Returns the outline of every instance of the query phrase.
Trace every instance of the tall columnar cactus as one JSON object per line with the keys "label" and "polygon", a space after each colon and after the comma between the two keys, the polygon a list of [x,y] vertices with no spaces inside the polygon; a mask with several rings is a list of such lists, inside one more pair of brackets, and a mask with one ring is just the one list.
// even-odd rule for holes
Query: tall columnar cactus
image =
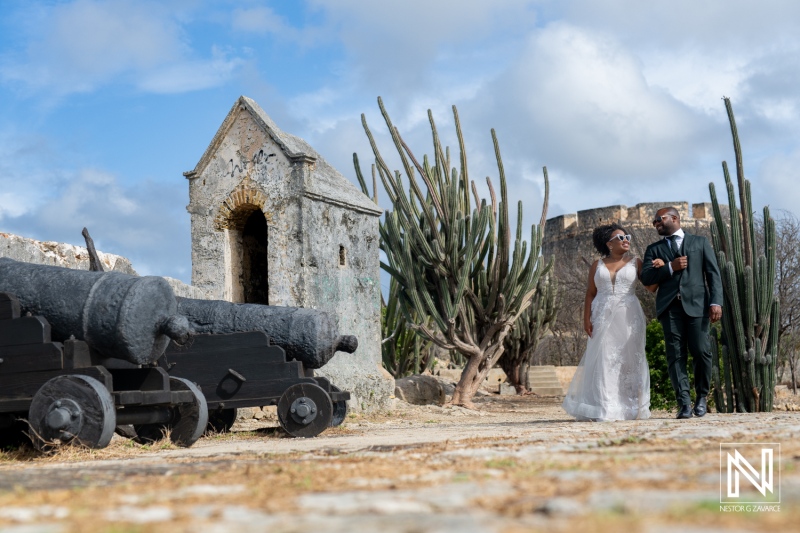
{"label": "tall columnar cactus", "polygon": [[[430,348],[432,343],[420,338],[416,331],[408,327],[399,298],[399,285],[395,279],[391,279],[388,300],[381,295],[381,338],[382,362],[385,369],[395,378],[405,377],[410,374],[418,374],[428,369],[433,361],[433,352]],[[378,204],[377,191],[376,168],[372,164],[372,187],[373,193],[371,197],[363,176],[359,171],[357,175],[363,193]],[[359,168],[357,155],[354,153],[354,165]],[[381,239],[380,249],[384,250],[384,243]]]}
{"label": "tall columnar cactus", "polygon": [[532,356],[539,344],[540,340],[556,317],[558,309],[558,289],[557,280],[552,276],[546,276],[540,278],[536,293],[533,298],[531,306],[518,318],[509,334],[505,338],[505,350],[499,361],[500,365],[506,374],[508,380],[515,388],[518,394],[523,394],[527,392],[526,377],[528,367]]}
{"label": "tall columnar cactus", "polygon": [[433,361],[433,353],[430,342],[423,339],[412,329],[408,327],[398,296],[399,286],[393,278],[390,282],[390,288],[388,300],[382,305],[382,321],[381,325],[382,341],[382,359],[384,368],[395,378],[400,378],[412,374],[419,374],[428,369]]}
{"label": "tall columnar cactus", "polygon": [[[379,105],[405,172],[392,172],[384,160],[363,115],[362,122],[372,147],[379,175],[392,203],[393,210],[387,212],[380,231],[388,262],[381,265],[399,284],[399,296],[408,326],[415,329],[423,338],[445,349],[458,351],[468,359],[453,397],[453,403],[470,406],[475,393],[504,350],[504,340],[514,323],[530,305],[540,278],[548,272],[553,262],[545,265],[540,255],[547,204],[547,172],[544,168],[545,194],[541,223],[532,225],[530,244],[522,239],[522,202],[518,204],[516,237],[512,246],[505,173],[496,136],[492,130],[500,184],[500,200],[498,204],[491,180],[487,178],[492,204],[480,199],[475,184],[469,180],[466,155],[457,109],[453,108],[460,153],[457,167],[451,167],[450,151],[442,147],[432,114],[428,112],[433,138],[433,160],[425,156],[421,164],[401,137],[379,98]],[[363,178],[358,163],[355,171]],[[470,191],[476,205],[473,210]]]}
{"label": "tall columnar cactus", "polygon": [[[728,412],[744,412],[771,411],[775,384],[775,369],[778,351],[779,302],[775,296],[775,255],[776,229],[768,208],[764,207],[764,236],[763,249],[756,250],[756,239],[751,198],[750,182],[744,178],[741,149],[732,107],[729,98],[724,98],[731,129],[736,159],[739,207],[726,161],[722,163],[727,192],[730,215],[727,221],[723,218],[713,182],[709,184],[715,220],[712,230],[712,237],[723,279],[724,295],[722,347],[723,373],[717,364],[715,383],[720,394],[717,399],[717,410]],[[722,385],[716,381],[725,378],[725,403],[721,399]]]}

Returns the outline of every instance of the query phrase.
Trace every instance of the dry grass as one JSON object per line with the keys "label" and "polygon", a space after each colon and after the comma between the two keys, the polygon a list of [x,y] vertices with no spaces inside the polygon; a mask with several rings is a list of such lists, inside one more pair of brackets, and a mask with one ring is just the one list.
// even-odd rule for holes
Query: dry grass
{"label": "dry grass", "polygon": [[[529,520],[548,516],[539,509],[544,500],[558,496],[584,502],[593,495],[608,491],[660,490],[674,492],[715,489],[709,481],[718,465],[718,440],[696,437],[684,441],[652,435],[600,438],[594,447],[559,453],[524,453],[536,439],[486,437],[401,445],[368,446],[350,453],[320,446],[313,451],[274,454],[261,451],[194,459],[186,457],[166,460],[158,452],[178,449],[167,439],[145,446],[117,437],[103,451],[64,446],[48,457],[25,449],[0,453],[0,477],[87,463],[87,468],[112,470],[112,480],[72,489],[31,490],[20,487],[0,493],[0,508],[51,506],[67,509],[70,515],[60,521],[69,531],[91,533],[150,531],[156,533],[200,530],[192,510],[199,506],[213,510],[207,521],[220,520],[220,508],[237,506],[272,514],[303,512],[298,507],[298,496],[310,493],[344,493],[354,491],[416,490],[467,482],[479,487],[500,481],[512,488],[509,493],[487,498],[476,488],[474,506],[509,523],[506,533],[537,530]],[[800,522],[800,510],[786,507],[779,513],[755,515],[725,515],[709,502],[689,502],[681,508],[644,516],[620,508],[548,521],[542,530],[591,532],[642,531],[656,523],[679,532],[687,525],[702,529],[731,527],[758,530],[795,530]],[[434,410],[410,408],[368,416],[353,414],[341,427],[326,429],[326,435],[367,438],[374,427],[409,424],[409,431],[436,431],[437,424],[455,424],[454,419]],[[558,409],[558,400],[497,396],[481,400],[481,408],[488,417],[518,413],[522,417],[553,418]],[[198,444],[286,438],[281,430],[238,422],[234,432],[205,436]],[[140,525],[112,519],[121,506],[139,507],[164,506],[173,511],[173,519]],[[785,441],[783,475],[792,475],[800,462],[800,444]],[[118,459],[157,461],[170,467],[170,472],[144,473]],[[642,480],[624,473],[632,471],[661,471],[669,464],[670,477]],[[220,493],[206,494],[190,490],[198,486],[231,487]],[[597,477],[567,475],[572,472],[598,472]],[[770,434],[747,438],[770,442]],[[13,524],[13,520],[0,518],[0,527]],[[472,425],[480,418],[461,418]],[[486,449],[486,453],[453,453]],[[594,431],[605,426],[587,425]]]}

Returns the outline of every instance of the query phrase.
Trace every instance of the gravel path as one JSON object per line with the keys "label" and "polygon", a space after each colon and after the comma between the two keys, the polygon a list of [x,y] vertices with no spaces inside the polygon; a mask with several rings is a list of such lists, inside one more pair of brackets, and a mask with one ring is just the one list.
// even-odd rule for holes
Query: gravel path
{"label": "gravel path", "polygon": [[[451,407],[401,405],[391,414],[349,417],[345,424],[312,439],[287,439],[266,424],[240,423],[231,435],[206,437],[187,450],[166,445],[143,448],[118,438],[107,450],[64,453],[54,457],[8,457],[0,461],[0,532],[139,531],[260,531],[403,532],[630,531],[800,530],[800,413],[784,411],[743,415],[710,414],[701,419],[675,420],[672,413],[655,413],[650,420],[607,423],[577,423],[564,415],[558,398],[481,397],[478,412]],[[775,449],[776,503],[751,509],[720,506],[721,443],[779,443]],[[754,493],[751,485],[741,477],[742,495]]]}

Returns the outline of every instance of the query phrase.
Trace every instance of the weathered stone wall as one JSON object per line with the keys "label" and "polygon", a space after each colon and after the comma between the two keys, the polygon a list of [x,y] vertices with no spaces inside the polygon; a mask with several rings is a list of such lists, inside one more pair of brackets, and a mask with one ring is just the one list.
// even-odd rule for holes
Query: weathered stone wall
{"label": "weathered stone wall", "polygon": [[355,335],[359,340],[359,349],[353,354],[339,353],[326,365],[315,373],[328,377],[341,388],[350,391],[358,408],[385,407],[394,391],[394,379],[382,368],[380,345],[380,295],[378,219],[374,217],[362,217],[348,209],[325,203],[304,199],[303,212],[310,214],[310,219],[322,222],[308,233],[304,245],[304,273],[303,296],[304,306],[326,310],[336,317],[340,333]]}
{"label": "weathered stone wall", "polygon": [[[47,241],[45,242],[7,233],[0,233],[0,257],[7,257],[19,261],[83,270],[89,270],[89,254],[86,248],[62,243]],[[98,256],[106,271],[117,271],[129,274],[137,275],[128,259],[117,255],[97,251]]]}

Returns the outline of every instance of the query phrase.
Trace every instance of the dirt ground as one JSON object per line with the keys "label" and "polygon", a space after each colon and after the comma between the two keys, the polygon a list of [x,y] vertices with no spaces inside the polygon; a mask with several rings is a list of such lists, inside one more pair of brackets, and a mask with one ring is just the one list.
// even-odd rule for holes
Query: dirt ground
{"label": "dirt ground", "polygon": [[[535,531],[635,532],[800,530],[800,413],[784,410],[771,413],[723,415],[712,413],[700,419],[675,420],[673,413],[655,412],[650,420],[607,423],[574,422],[560,409],[561,397],[478,396],[478,411],[452,407],[398,405],[392,412],[349,416],[344,424],[312,439],[289,439],[270,421],[239,421],[230,434],[206,436],[189,449],[178,449],[166,441],[145,447],[118,437],[104,450],[63,449],[50,458],[27,451],[0,452],[0,532],[192,532],[196,531],[343,532],[514,532]],[[726,510],[720,505],[721,443],[779,443],[777,493],[770,508]]]}

